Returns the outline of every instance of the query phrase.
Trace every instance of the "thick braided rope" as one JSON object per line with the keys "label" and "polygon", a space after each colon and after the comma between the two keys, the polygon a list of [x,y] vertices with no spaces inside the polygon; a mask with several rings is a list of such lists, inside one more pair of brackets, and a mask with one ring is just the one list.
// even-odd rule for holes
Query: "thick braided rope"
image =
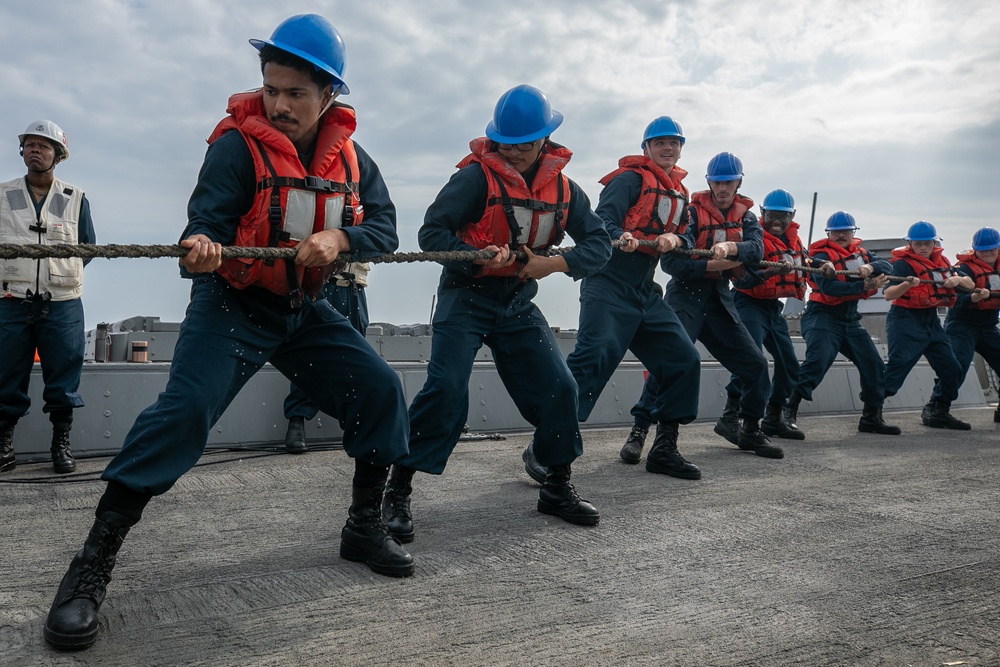
{"label": "thick braided rope", "polygon": [[[35,260],[46,258],[143,258],[184,257],[190,250],[174,244],[155,244],[151,245],[133,244],[58,244],[54,245],[32,244],[0,244],[0,259],[26,258]],[[360,260],[372,263],[461,262],[494,258],[495,252],[482,250],[478,251],[400,252],[380,255]],[[297,255],[297,248],[249,247],[223,246],[221,255],[225,259],[239,258],[267,260],[292,259]],[[693,256],[714,257],[713,251],[705,249],[674,248],[671,252]],[[792,270],[805,273],[821,274],[821,269],[805,266],[793,266]],[[571,251],[573,247],[549,248],[547,256],[560,255]],[[786,266],[781,262],[759,261],[754,266],[780,268]],[[646,247],[656,247],[656,241],[640,240],[638,245]],[[837,275],[860,276],[859,271],[836,271]],[[338,261],[348,262],[355,261],[350,255],[340,254]],[[519,261],[527,261],[527,255],[518,249],[515,253]],[[886,276],[890,282],[905,282],[906,278],[894,276]],[[920,280],[926,284],[941,284],[941,281]],[[614,248],[622,245],[620,239],[612,242]]]}

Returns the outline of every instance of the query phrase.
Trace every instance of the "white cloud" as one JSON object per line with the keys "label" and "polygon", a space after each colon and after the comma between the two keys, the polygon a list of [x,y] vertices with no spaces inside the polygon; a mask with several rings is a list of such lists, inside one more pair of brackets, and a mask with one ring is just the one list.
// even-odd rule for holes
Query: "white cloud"
{"label": "white cloud", "polygon": [[[67,129],[74,155],[58,173],[88,190],[102,242],[171,242],[183,228],[186,202],[205,151],[205,138],[222,115],[229,94],[260,84],[259,71],[249,37],[265,37],[287,15],[307,11],[323,12],[339,27],[348,45],[347,78],[359,116],[358,141],[378,160],[399,209],[402,248],[412,250],[423,211],[486,125],[499,94],[523,81],[541,87],[567,120],[553,137],[576,153],[567,171],[597,201],[599,180],[624,154],[637,152],[642,130],[651,118],[668,113],[681,123],[688,138],[681,164],[690,171],[689,187],[703,188],[704,164],[719,150],[735,151],[746,163],[745,193],[758,199],[775,187],[789,188],[807,214],[813,191],[820,192],[818,218],[844,208],[857,214],[867,236],[900,236],[899,229],[922,217],[937,222],[948,244],[995,220],[992,176],[1000,149],[1000,46],[1000,7],[994,3],[888,2],[818,0],[814,2],[652,1],[586,3],[573,1],[484,3],[446,0],[346,3],[327,0],[289,5],[260,2],[55,0],[40,14],[37,3],[5,3],[0,10],[0,79],[5,82],[6,102],[0,109],[0,178],[22,173],[15,137],[33,118],[50,117]],[[88,324],[112,318],[124,299],[145,299],[123,314],[160,314],[159,304],[168,304],[170,318],[180,318],[187,288],[168,259],[139,270],[135,260],[88,267]],[[436,285],[435,266],[376,268],[370,293],[373,320],[424,321]],[[566,279],[543,281],[541,301],[554,325],[575,327],[576,285]]]}

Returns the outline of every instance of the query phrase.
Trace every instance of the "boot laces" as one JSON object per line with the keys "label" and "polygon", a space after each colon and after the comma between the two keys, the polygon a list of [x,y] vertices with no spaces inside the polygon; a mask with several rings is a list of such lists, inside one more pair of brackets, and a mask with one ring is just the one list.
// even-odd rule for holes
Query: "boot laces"
{"label": "boot laces", "polygon": [[393,511],[392,516],[409,515],[410,495],[402,490],[391,489],[386,492],[386,496]]}
{"label": "boot laces", "polygon": [[635,425],[637,426],[633,426],[627,439],[627,441],[636,441],[643,442],[646,437],[648,432],[645,428]]}
{"label": "boot laces", "polygon": [[78,573],[73,588],[66,594],[66,599],[88,597],[99,603],[103,600],[107,585],[111,579],[110,573],[115,564],[116,558],[115,543],[119,537],[113,532],[109,532],[106,536],[103,536],[96,552],[90,560],[83,564]]}

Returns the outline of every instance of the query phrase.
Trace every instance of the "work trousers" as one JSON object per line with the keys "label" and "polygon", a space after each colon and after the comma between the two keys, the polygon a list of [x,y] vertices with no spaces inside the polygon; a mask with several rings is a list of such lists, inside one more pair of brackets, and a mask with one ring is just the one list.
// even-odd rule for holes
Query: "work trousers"
{"label": "work trousers", "polygon": [[[699,340],[717,361],[739,378],[744,388],[740,401],[740,417],[759,420],[764,415],[770,384],[766,359],[735,312],[731,295],[716,288],[702,289],[695,299],[683,281],[673,281],[667,288],[666,302],[675,312],[692,342]],[[640,398],[631,411],[636,425],[649,426],[654,420],[652,412],[661,388],[655,377],[649,375]]]}
{"label": "work trousers", "polygon": [[950,340],[940,322],[936,308],[911,309],[893,305],[886,317],[886,330],[889,354],[886,369],[886,397],[897,393],[909,373],[922,356],[926,357],[937,377],[939,398],[949,404],[957,398],[961,380],[965,374],[952,348]]}
{"label": "work trousers", "polygon": [[445,271],[439,284],[437,308],[433,317],[432,347],[425,384],[410,406],[410,453],[400,462],[405,466],[432,474],[441,474],[466,424],[469,411],[469,383],[475,358],[484,343],[490,348],[498,374],[522,417],[534,427],[534,453],[543,467],[569,464],[582,454],[582,438],[579,430],[577,386],[563,358],[554,335],[541,312],[532,301],[537,291],[537,281],[495,277],[473,278]]}
{"label": "work trousers", "polygon": [[327,300],[307,301],[299,311],[290,309],[287,298],[256,288],[234,289],[215,273],[196,277],[192,285],[191,300],[179,333],[167,385],[154,404],[144,410],[137,418],[122,447],[104,471],[101,479],[118,482],[134,491],[156,495],[164,493],[198,461],[206,445],[209,432],[244,385],[267,361],[304,391],[320,409],[338,419],[344,431],[344,449],[349,456],[383,468],[395,462],[407,453],[407,427],[405,399],[399,377],[352,326]]}
{"label": "work trousers", "polygon": [[[786,320],[782,314],[783,304],[779,299],[758,299],[740,292],[734,292],[734,302],[741,319],[749,334],[759,348],[768,352],[773,360],[774,369],[768,402],[774,404],[783,406],[796,389],[799,379],[799,365]],[[737,375],[733,374],[726,390],[731,394],[742,394],[742,384]]]}
{"label": "work trousers", "polygon": [[650,281],[641,289],[599,274],[583,280],[581,287],[579,328],[575,348],[566,360],[579,388],[579,421],[587,421],[599,397],[627,351],[631,351],[663,389],[657,393],[650,415],[655,422],[687,424],[697,417],[700,380],[700,355],[673,310],[665,303],[658,285]]}
{"label": "work trousers", "polygon": [[841,318],[810,301],[806,308],[800,322],[801,333],[806,343],[805,361],[800,366],[797,392],[807,400],[812,400],[812,392],[820,383],[834,362],[838,353],[842,354],[858,368],[861,385],[860,397],[865,405],[882,406],[885,395],[885,365],[870,335],[857,320]]}
{"label": "work trousers", "polygon": [[[964,382],[975,353],[979,353],[994,372],[1000,375],[1000,332],[995,324],[984,326],[977,326],[957,320],[946,320],[944,330],[948,336],[961,373],[958,382],[959,389]],[[942,399],[942,390],[940,377],[936,380],[932,398],[936,400]]]}
{"label": "work trousers", "polygon": [[[334,309],[345,317],[356,330],[364,336],[369,322],[367,301],[364,289],[353,285],[339,286],[334,282],[330,282],[324,288],[323,295]],[[301,417],[307,420],[313,419],[320,409],[292,382],[290,386],[290,392],[284,402],[283,409],[285,418]]]}
{"label": "work trousers", "polygon": [[0,344],[3,360],[0,364],[0,418],[15,422],[27,413],[30,406],[28,391],[36,348],[39,354],[43,383],[43,413],[71,410],[85,405],[79,391],[85,349],[84,312],[82,301],[78,299],[63,301],[47,301],[40,299],[0,298]]}

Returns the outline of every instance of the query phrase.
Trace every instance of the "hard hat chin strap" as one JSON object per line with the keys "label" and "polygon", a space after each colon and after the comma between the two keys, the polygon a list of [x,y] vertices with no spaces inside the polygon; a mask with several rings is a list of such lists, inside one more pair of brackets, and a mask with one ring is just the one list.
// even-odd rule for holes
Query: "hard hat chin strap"
{"label": "hard hat chin strap", "polygon": [[321,111],[320,116],[326,113],[333,105],[336,99],[339,97],[340,93],[339,86],[338,89],[333,92],[330,99]]}

